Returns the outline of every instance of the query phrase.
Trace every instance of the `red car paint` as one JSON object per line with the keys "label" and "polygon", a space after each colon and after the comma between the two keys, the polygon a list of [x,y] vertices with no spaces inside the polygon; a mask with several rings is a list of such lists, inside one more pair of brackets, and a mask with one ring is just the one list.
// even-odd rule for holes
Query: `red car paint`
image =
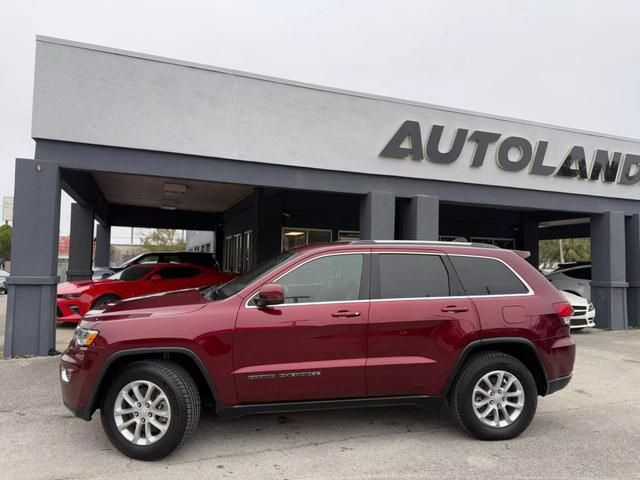
{"label": "red car paint", "polygon": [[[64,402],[76,415],[88,420],[100,403],[100,382],[106,377],[113,358],[138,359],[144,356],[170,355],[178,349],[190,352],[201,363],[212,386],[218,409],[264,403],[409,395],[444,396],[468,347],[501,341],[516,349],[529,342],[547,374],[539,391],[542,396],[565,386],[572,371],[575,357],[575,344],[569,335],[569,328],[556,313],[554,304],[567,301],[541,274],[520,256],[512,251],[459,245],[401,244],[356,244],[330,244],[298,249],[294,255],[227,298],[209,301],[193,291],[124,302],[109,308],[102,314],[84,319],[81,326],[101,332],[92,346],[81,347],[72,342],[62,356],[60,366],[70,374],[70,381],[61,383]],[[449,298],[363,299],[350,301],[279,305],[261,308],[250,304],[262,285],[277,283],[282,275],[317,257],[349,253],[361,253],[368,257],[385,252],[489,257],[507,263],[533,290],[524,295],[480,296],[461,295]],[[373,285],[375,273],[369,275]]]}
{"label": "red car paint", "polygon": [[[106,296],[111,296],[122,299],[177,290],[202,287],[225,283],[236,277],[234,274],[196,265],[186,264],[151,264],[132,266],[114,276],[124,275],[136,268],[144,270],[144,274],[139,279],[129,281],[110,278],[99,280],[84,280],[60,283],[57,289],[57,312],[56,321],[60,323],[78,323],[96,303]],[[186,278],[163,278],[168,272],[188,268],[195,274]]]}

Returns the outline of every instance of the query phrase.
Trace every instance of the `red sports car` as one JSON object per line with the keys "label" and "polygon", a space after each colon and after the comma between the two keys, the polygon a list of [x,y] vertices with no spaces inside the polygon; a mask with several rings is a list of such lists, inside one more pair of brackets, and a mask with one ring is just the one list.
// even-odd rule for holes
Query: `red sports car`
{"label": "red sports car", "polygon": [[155,264],[151,265],[134,265],[103,280],[85,280],[61,283],[57,289],[57,310],[56,321],[60,323],[78,323],[89,310],[103,307],[107,304],[121,299],[176,290],[209,286],[226,283],[237,275],[231,273],[218,271],[210,268],[188,264]]}

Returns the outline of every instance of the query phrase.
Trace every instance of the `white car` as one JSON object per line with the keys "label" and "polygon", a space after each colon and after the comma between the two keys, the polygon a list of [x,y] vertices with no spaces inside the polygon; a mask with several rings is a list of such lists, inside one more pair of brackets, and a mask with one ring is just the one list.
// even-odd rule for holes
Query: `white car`
{"label": "white car", "polygon": [[7,292],[6,277],[8,277],[10,273],[2,269],[0,269],[0,294],[6,294]]}
{"label": "white car", "polygon": [[547,274],[546,277],[558,290],[564,291],[589,299],[591,298],[591,264],[577,264],[579,265],[559,269]]}
{"label": "white car", "polygon": [[570,330],[580,330],[584,328],[595,326],[595,319],[596,313],[595,308],[591,302],[585,298],[565,291],[560,291],[567,299],[571,305],[574,312],[570,319]]}

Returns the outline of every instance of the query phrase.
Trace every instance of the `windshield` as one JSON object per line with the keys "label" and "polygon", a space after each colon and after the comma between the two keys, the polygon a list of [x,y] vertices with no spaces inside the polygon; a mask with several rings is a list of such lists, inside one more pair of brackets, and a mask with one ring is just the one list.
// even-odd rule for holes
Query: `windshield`
{"label": "windshield", "polygon": [[218,300],[230,297],[246,287],[257,279],[296,255],[294,252],[288,251],[278,256],[264,262],[242,275],[220,287],[212,287],[202,292],[205,298]]}
{"label": "windshield", "polygon": [[107,278],[112,280],[133,281],[140,279],[156,267],[137,265],[125,269]]}

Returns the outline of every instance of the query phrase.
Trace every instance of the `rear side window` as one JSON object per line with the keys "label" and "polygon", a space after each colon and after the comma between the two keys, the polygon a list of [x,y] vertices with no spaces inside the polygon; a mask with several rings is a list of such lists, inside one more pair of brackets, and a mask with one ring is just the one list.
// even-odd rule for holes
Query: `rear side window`
{"label": "rear side window", "polygon": [[509,267],[497,260],[488,258],[457,256],[449,256],[467,294],[476,296],[487,295],[528,294],[528,289]]}
{"label": "rear side window", "polygon": [[442,297],[450,295],[449,276],[440,255],[410,254],[379,254],[379,260],[380,272],[379,276],[380,286],[380,298],[384,299],[403,298],[417,298]]}

